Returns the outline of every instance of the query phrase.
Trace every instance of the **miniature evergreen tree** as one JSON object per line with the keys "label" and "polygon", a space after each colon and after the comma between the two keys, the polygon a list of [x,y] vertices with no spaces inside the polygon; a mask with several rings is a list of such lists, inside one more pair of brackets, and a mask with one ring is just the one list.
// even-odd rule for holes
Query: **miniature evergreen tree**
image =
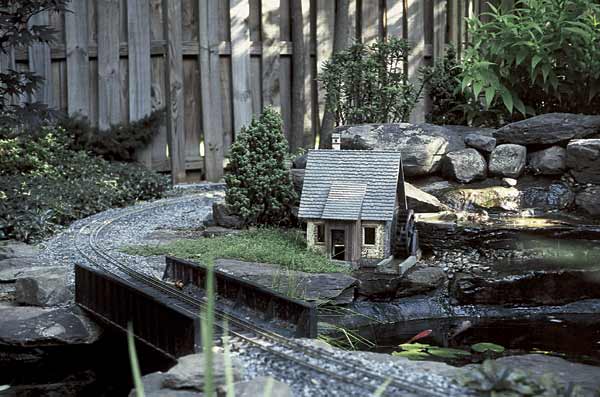
{"label": "miniature evergreen tree", "polygon": [[243,218],[247,224],[266,225],[278,225],[289,223],[289,210],[296,197],[288,168],[286,165],[288,148],[287,142],[282,132],[282,121],[280,115],[271,108],[266,108],[259,119],[253,119],[249,125],[241,130],[231,148],[228,166],[226,170],[225,180],[227,185],[226,196],[226,202],[232,211]]}

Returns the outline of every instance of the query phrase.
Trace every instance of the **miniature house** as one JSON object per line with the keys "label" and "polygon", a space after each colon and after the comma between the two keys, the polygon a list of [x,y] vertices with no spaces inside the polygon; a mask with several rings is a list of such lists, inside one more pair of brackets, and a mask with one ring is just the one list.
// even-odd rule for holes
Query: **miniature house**
{"label": "miniature house", "polygon": [[307,240],[308,246],[323,252],[333,259],[354,262],[383,259],[391,256],[395,232],[395,221],[397,212],[406,210],[401,156],[399,152],[383,151],[340,150],[313,150],[308,153],[299,213],[299,217],[307,222]]}

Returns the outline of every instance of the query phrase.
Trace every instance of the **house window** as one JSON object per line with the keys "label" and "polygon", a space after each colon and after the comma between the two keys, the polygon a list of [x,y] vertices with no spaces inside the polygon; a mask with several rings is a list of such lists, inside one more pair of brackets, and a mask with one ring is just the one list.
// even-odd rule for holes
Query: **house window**
{"label": "house window", "polygon": [[363,230],[363,245],[375,245],[375,238],[376,234],[375,231],[375,227],[364,227]]}
{"label": "house window", "polygon": [[321,244],[324,243],[325,243],[325,228],[324,224],[318,224],[316,225],[316,229],[317,235],[316,242]]}

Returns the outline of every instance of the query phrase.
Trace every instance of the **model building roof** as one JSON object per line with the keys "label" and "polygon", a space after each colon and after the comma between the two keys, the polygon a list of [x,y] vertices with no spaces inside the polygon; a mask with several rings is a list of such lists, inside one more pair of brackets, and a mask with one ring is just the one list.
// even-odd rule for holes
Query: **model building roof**
{"label": "model building roof", "polygon": [[392,220],[394,215],[398,182],[401,166],[401,153],[392,151],[332,150],[313,150],[308,153],[307,163],[299,212],[299,217],[307,219],[354,220],[378,220],[385,221]]}

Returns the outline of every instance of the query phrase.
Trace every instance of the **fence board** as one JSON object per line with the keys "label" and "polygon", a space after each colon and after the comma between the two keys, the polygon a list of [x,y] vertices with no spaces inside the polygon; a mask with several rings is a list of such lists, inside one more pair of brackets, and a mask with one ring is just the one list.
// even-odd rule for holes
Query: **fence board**
{"label": "fence board", "polygon": [[[317,75],[321,73],[324,63],[331,57],[333,50],[333,44],[335,25],[335,1],[327,0],[317,0],[317,14],[316,37],[316,51]],[[324,115],[325,101],[325,92],[319,83],[317,90],[318,118],[317,122],[321,121]],[[318,134],[321,135],[320,123],[317,127]],[[327,143],[320,143],[321,146]]]}
{"label": "fence board", "polygon": [[386,32],[388,36],[393,37],[397,37],[401,38],[404,37],[404,7],[403,0],[386,0]]}
{"label": "fence board", "polygon": [[[144,0],[128,0],[127,4],[128,38],[128,64],[129,78],[128,82],[129,96],[129,117],[130,121],[138,120],[150,114],[152,109],[151,94],[150,31],[150,27],[148,23],[150,19],[150,11],[149,2]],[[152,158],[151,146],[146,148],[141,149],[137,155],[138,160],[148,166],[151,166]]]}
{"label": "fence board", "polygon": [[200,65],[202,117],[202,129],[204,134],[205,174],[207,180],[218,181],[223,175],[224,140],[223,129],[223,116],[221,112],[222,105],[221,92],[221,78],[220,61],[218,53],[218,46],[220,42],[218,22],[210,16],[218,13],[218,0],[199,0],[199,27],[200,49],[199,63]]}
{"label": "fence board", "polygon": [[361,22],[362,42],[369,44],[373,43],[380,38],[380,0],[362,0],[362,15]]}
{"label": "fence board", "polygon": [[281,55],[281,48],[284,42],[291,42],[291,31],[290,0],[280,0],[280,35],[277,39],[277,47],[278,51],[277,56],[280,60],[280,66],[279,85],[280,92],[281,114],[283,122],[283,131],[289,144],[292,140],[292,119],[291,121],[292,104],[291,100],[292,62],[291,56],[285,56]]}
{"label": "fence board", "polygon": [[232,79],[234,128],[236,135],[240,129],[249,123],[252,117],[252,108],[250,86],[250,56],[249,52],[250,46],[249,25],[250,9],[248,0],[230,0],[231,45],[232,75],[236,77]]}
{"label": "fence board", "polygon": [[167,49],[166,94],[167,134],[172,178],[174,183],[180,183],[185,181],[185,145],[184,122],[184,100],[183,77],[182,32],[182,18],[181,1],[163,0],[163,11],[164,27],[167,44]]}
{"label": "fence board", "polygon": [[281,33],[280,24],[280,0],[262,0],[261,6],[262,24],[262,98],[264,106],[272,106],[276,111],[281,111],[280,90],[280,48],[279,50]]}
{"label": "fence board", "polygon": [[[30,97],[30,102],[39,102],[47,104],[52,103],[52,73],[51,64],[50,47],[44,43],[35,43],[29,47],[29,70],[44,79],[40,84],[36,90]],[[49,16],[47,11],[44,11],[33,16],[30,20],[30,25],[41,25],[50,26],[50,21]]]}
{"label": "fence board", "polygon": [[[408,60],[408,73],[409,79],[414,85],[419,85],[419,69],[424,66],[425,46],[424,21],[424,5],[422,0],[405,0],[407,5],[407,39],[411,45],[411,49]],[[420,100],[416,105],[411,115],[410,121],[416,123],[424,122],[425,118],[425,105],[424,100]]]}
{"label": "fence board", "polygon": [[446,41],[447,17],[447,1],[434,1],[433,4],[433,55],[435,59],[443,57],[445,49]]}
{"label": "fence board", "polygon": [[88,39],[89,35],[88,28],[88,4],[87,0],[73,0],[69,5],[70,12],[65,13],[65,37],[67,72],[67,110],[70,115],[78,114],[85,117],[89,116],[90,112],[90,88],[89,83],[90,73],[89,68]]}
{"label": "fence board", "polygon": [[106,129],[115,124],[121,122],[121,106],[119,52],[119,0],[98,0],[97,5],[97,19],[99,28],[97,33],[98,59],[98,125],[100,129]]}

